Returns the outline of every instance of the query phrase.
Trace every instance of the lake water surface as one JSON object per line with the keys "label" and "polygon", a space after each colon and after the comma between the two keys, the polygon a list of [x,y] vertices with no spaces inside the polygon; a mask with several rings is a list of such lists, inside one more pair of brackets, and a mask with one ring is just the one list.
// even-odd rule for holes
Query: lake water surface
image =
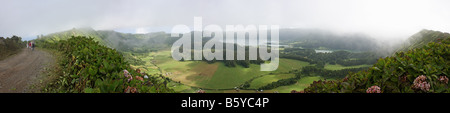
{"label": "lake water surface", "polygon": [[332,53],[334,51],[328,50],[315,50],[316,53]]}

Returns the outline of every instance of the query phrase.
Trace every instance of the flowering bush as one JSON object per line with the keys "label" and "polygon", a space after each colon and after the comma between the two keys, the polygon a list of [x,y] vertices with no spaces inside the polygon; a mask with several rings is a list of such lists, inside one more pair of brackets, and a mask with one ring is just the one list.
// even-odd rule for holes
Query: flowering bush
{"label": "flowering bush", "polygon": [[369,87],[366,91],[366,93],[381,93],[381,88],[377,86],[373,86]]}
{"label": "flowering bush", "polygon": [[136,93],[137,91],[138,90],[134,87],[127,86],[127,87],[124,92],[125,93]]}
{"label": "flowering bush", "polygon": [[417,91],[421,91],[426,92],[430,90],[430,84],[425,80],[427,79],[426,76],[422,75],[418,76],[414,81],[412,87],[413,90]]}
{"label": "flowering bush", "polygon": [[449,79],[448,78],[447,76],[440,76],[439,79],[439,81],[443,83],[448,84]]}
{"label": "flowering bush", "polygon": [[383,93],[424,93],[422,92],[431,93],[450,93],[450,84],[448,84],[448,73],[450,73],[450,68],[447,67],[450,62],[449,56],[450,54],[450,34],[432,31],[428,31],[430,32],[425,34],[427,38],[438,38],[443,39],[437,42],[433,41],[421,47],[417,44],[417,48],[396,52],[393,56],[379,59],[373,66],[366,70],[348,74],[345,79],[338,80],[334,83],[314,83],[303,90],[307,93],[357,93],[372,92],[373,88],[366,89],[375,84],[382,85],[380,91]]}
{"label": "flowering bush", "polygon": [[164,77],[150,77],[144,81],[140,72],[140,70],[133,70],[128,62],[126,62],[122,54],[115,50],[102,45],[93,38],[81,36],[73,36],[65,40],[61,40],[51,44],[44,41],[42,44],[51,45],[47,47],[50,49],[55,49],[61,52],[62,56],[59,64],[63,71],[57,79],[46,87],[44,91],[49,92],[88,93],[120,93],[124,92],[137,93],[158,93],[175,92],[168,87],[166,80],[161,81],[157,80]]}

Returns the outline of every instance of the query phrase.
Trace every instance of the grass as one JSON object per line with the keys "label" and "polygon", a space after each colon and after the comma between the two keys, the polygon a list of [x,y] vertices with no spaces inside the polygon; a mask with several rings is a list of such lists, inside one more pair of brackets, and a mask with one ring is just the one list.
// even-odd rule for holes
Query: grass
{"label": "grass", "polygon": [[219,63],[218,62],[219,66],[213,76],[209,79],[198,81],[198,85],[204,88],[217,89],[225,89],[229,88],[230,89],[239,86],[249,80],[257,76],[264,75],[262,74],[267,74],[270,72],[264,71],[260,71],[260,66],[255,64],[251,64],[249,68],[245,68],[241,66],[232,67],[228,67],[223,63]]}
{"label": "grass", "polygon": [[280,60],[278,69],[273,72],[273,73],[286,72],[293,70],[299,69],[305,66],[310,66],[310,63],[302,61],[290,59],[286,59],[282,58]]}
{"label": "grass", "polygon": [[[298,69],[304,66],[311,65],[307,62],[299,61],[298,60],[284,59],[280,59],[280,63],[278,69],[274,71],[260,71],[260,65],[252,64],[251,64],[249,68],[245,68],[241,66],[232,67],[228,67],[223,63],[219,63],[219,66],[214,74],[211,79],[201,80],[200,79],[197,83],[199,87],[214,89],[224,89],[233,88],[238,86],[253,78],[263,75],[271,74],[272,73],[276,73],[287,72],[293,70]],[[262,78],[270,81],[279,80],[278,78]],[[269,80],[272,79],[274,80]],[[260,83],[263,84],[265,83]]]}
{"label": "grass", "polygon": [[134,55],[130,52],[121,52],[124,54],[128,54],[123,56],[130,57],[130,56],[135,58],[133,59],[139,59],[143,61],[144,63],[144,65],[137,65],[131,64],[131,67],[137,69],[141,69],[141,71],[143,71],[147,73],[152,75],[153,74],[159,74],[160,72],[158,68],[157,66],[156,68],[156,66],[152,64],[152,60],[155,58],[151,55],[150,54],[152,53],[142,54],[134,54]]}
{"label": "grass", "polygon": [[279,87],[272,90],[273,91],[278,91],[280,93],[289,93],[293,90],[301,91],[302,90],[307,87],[311,84],[314,82],[312,81],[317,81],[324,78],[320,77],[321,76],[311,76],[309,77],[303,77],[297,81],[299,82],[297,83],[292,85],[284,86]]}
{"label": "grass", "polygon": [[[309,63],[297,60],[287,59],[280,59],[278,70],[267,72],[269,71],[260,71],[260,65],[250,64],[250,68],[245,68],[239,65],[235,67],[227,67],[224,63],[220,62],[209,64],[203,61],[177,61],[172,59],[171,54],[169,50],[162,50],[164,51],[152,52],[147,55],[138,57],[144,61],[145,61],[145,65],[136,67],[145,69],[146,73],[159,73],[158,66],[161,70],[163,75],[170,78],[176,82],[169,82],[169,86],[177,92],[188,93],[193,93],[201,87],[209,93],[255,93],[258,91],[252,90],[241,90],[238,92],[232,89],[252,79],[254,79],[251,83],[250,88],[255,89],[279,80],[294,77],[294,74],[282,74],[292,70],[296,70],[306,66],[312,66]],[[263,91],[263,93],[272,93],[275,91],[282,93],[288,93],[292,90],[302,90],[307,87],[314,81],[324,79],[319,76],[313,76],[311,77],[304,77],[295,84],[286,86],[283,86],[270,90]],[[347,66],[326,64],[325,69],[332,70],[338,70],[350,68],[369,67],[370,65]],[[152,64],[152,60],[155,65]]]}
{"label": "grass", "polygon": [[50,53],[53,57],[52,57],[55,61],[46,65],[40,74],[41,75],[37,78],[39,81],[40,82],[35,81],[37,82],[32,83],[32,87],[30,91],[28,92],[33,93],[57,93],[52,90],[50,90],[52,86],[48,85],[51,83],[61,76],[63,76],[63,68],[60,64],[63,59],[65,56],[59,51],[51,49],[39,48],[35,48],[35,49],[43,51]]}
{"label": "grass", "polygon": [[[318,76],[311,76],[307,77],[304,77],[298,80],[298,83],[291,85],[278,87],[274,89],[268,90],[259,91],[253,90],[239,90],[239,92],[235,90],[206,90],[207,93],[272,93],[276,92],[283,93],[289,93],[293,90],[301,91],[302,90],[307,87],[311,84],[314,82],[312,81],[317,81],[323,79],[322,77]],[[335,80],[333,79],[326,79],[329,80]]]}
{"label": "grass", "polygon": [[166,85],[175,91],[177,92],[184,93],[193,93],[197,90],[191,87],[180,83],[170,82]]}
{"label": "grass", "polygon": [[168,77],[177,82],[180,82],[184,84],[189,86],[200,87],[197,83],[199,81],[210,79],[217,69],[219,63],[209,64],[205,62],[201,61],[178,61],[173,59],[169,50],[163,50],[165,51],[153,52],[149,53],[147,58],[142,58],[146,63],[147,64],[151,64],[151,61],[155,61],[154,62],[157,66],[152,65],[155,67],[154,70],[159,71],[157,67],[159,67],[162,71],[162,75]]}
{"label": "grass", "polygon": [[[307,62],[289,59],[280,59],[279,66],[277,70],[269,72],[270,71],[260,71],[260,65],[255,64],[251,64],[249,68],[245,68],[239,65],[235,67],[227,67],[224,63],[220,62],[209,64],[203,61],[179,61],[173,60],[171,55],[170,50],[162,50],[164,51],[152,52],[147,54],[149,55],[138,57],[144,61],[145,61],[145,65],[141,66],[133,66],[136,68],[140,68],[147,73],[151,74],[155,73],[159,73],[158,67],[162,70],[162,75],[168,77],[177,82],[181,82],[183,84],[187,86],[198,87],[208,89],[231,89],[238,86],[243,84],[247,81],[261,75],[270,75],[268,74],[276,75],[280,73],[298,69],[304,66],[311,65]],[[174,85],[176,91],[184,92],[186,87],[182,86],[178,86]],[[275,81],[280,79],[276,77],[272,78],[268,77],[266,78],[261,78],[271,81]],[[260,85],[266,84],[268,82],[261,82]],[[152,64],[153,60],[157,67]]]}
{"label": "grass", "polygon": [[367,64],[363,65],[349,66],[344,66],[337,64],[333,65],[329,64],[326,64],[324,68],[324,69],[331,70],[339,70],[351,68],[356,68],[365,67],[369,67],[372,65],[365,65]]}
{"label": "grass", "polygon": [[170,50],[161,50],[163,51],[153,52],[149,53],[149,56],[151,56],[156,60],[155,63],[155,64],[160,65],[158,64],[163,64],[168,61],[174,61],[171,55]]}
{"label": "grass", "polygon": [[250,84],[250,89],[257,89],[261,87],[276,81],[283,79],[292,78],[296,76],[293,74],[278,74],[276,75],[266,75],[253,80]]}

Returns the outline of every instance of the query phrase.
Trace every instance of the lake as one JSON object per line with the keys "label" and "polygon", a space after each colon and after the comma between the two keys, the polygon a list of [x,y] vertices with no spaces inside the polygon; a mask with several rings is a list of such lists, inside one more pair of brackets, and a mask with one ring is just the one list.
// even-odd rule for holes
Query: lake
{"label": "lake", "polygon": [[315,50],[316,53],[332,53],[334,51],[328,50]]}

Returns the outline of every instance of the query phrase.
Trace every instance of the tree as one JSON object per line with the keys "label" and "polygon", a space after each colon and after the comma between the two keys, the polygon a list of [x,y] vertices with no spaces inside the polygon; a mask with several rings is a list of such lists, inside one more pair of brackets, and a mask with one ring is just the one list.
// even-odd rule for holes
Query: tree
{"label": "tree", "polygon": [[319,61],[318,63],[317,61],[316,67],[319,68],[324,68],[325,64],[325,62]]}

